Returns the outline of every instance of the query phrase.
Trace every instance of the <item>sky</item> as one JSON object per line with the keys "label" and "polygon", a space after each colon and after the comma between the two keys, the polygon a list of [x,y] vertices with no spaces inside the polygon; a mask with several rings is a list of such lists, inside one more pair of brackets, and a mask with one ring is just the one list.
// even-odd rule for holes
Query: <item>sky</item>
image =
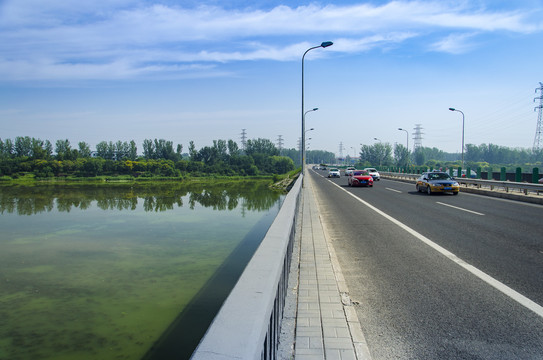
{"label": "sky", "polygon": [[[463,129],[466,144],[493,144],[515,148],[530,148],[534,145],[543,78],[543,0],[334,1],[315,1],[115,0],[93,1],[67,0],[0,0],[0,139],[28,136],[51,141],[67,138],[75,149],[81,140],[94,147],[99,141],[135,141],[141,153],[143,139],[164,139],[182,145],[185,152],[192,140],[198,149],[218,139],[240,141],[244,130],[248,139],[267,138],[277,144],[280,137],[285,148],[297,148],[301,134],[302,112],[302,57],[306,50],[332,40],[333,46],[309,50],[304,57],[304,111],[319,108],[305,117],[309,150],[325,150],[341,155],[357,155],[361,144],[400,143],[413,148],[415,127],[421,127],[420,145],[461,153]],[[447,110],[452,107],[464,112],[464,127],[462,113]]]}

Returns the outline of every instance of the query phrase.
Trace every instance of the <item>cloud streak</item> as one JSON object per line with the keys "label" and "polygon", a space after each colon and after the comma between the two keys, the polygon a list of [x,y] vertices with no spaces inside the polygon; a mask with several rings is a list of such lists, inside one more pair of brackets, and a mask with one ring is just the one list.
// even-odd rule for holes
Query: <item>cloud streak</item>
{"label": "cloud streak", "polygon": [[455,54],[469,51],[476,43],[469,43],[478,36],[495,32],[530,33],[541,31],[541,23],[530,19],[534,9],[494,12],[435,1],[392,1],[380,6],[365,4],[337,6],[333,5],[312,5],[293,7],[281,5],[268,10],[242,9],[228,10],[220,7],[203,5],[195,8],[187,8],[129,0],[118,0],[84,4],[78,1],[9,0],[4,2],[0,14],[0,77],[10,81],[90,79],[128,79],[165,74],[181,77],[224,76],[228,72],[216,68],[222,63],[252,60],[290,61],[299,58],[300,53],[310,45],[305,39],[318,36],[324,40],[333,40],[336,44],[330,51],[350,53],[401,45],[405,40],[423,38],[432,45],[430,50]]}

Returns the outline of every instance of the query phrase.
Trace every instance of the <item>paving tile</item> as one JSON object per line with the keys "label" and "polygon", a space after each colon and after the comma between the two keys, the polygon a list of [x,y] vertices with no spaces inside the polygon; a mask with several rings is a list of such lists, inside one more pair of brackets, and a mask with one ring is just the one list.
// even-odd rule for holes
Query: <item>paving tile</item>
{"label": "paving tile", "polygon": [[294,350],[295,360],[356,360],[355,345],[352,339],[348,320],[352,322],[354,329],[357,318],[353,307],[344,307],[342,294],[339,289],[347,289],[342,276],[338,279],[334,271],[333,261],[337,262],[337,258],[332,260],[309,180],[303,190],[302,217],[302,222],[300,242],[300,250],[296,336]]}

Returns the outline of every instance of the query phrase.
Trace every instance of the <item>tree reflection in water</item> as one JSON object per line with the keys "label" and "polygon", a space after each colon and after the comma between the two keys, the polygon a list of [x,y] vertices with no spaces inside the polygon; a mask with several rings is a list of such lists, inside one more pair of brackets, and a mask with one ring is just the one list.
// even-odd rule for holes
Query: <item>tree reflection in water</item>
{"label": "tree reflection in water", "polygon": [[146,212],[159,212],[171,210],[177,207],[184,207],[183,198],[188,197],[188,207],[193,210],[197,205],[212,208],[216,210],[233,210],[241,204],[244,209],[255,211],[267,211],[280,199],[281,193],[272,191],[268,187],[269,181],[256,180],[254,181],[230,181],[211,183],[191,183],[169,182],[159,183],[101,184],[29,185],[8,185],[4,184],[0,186],[0,213],[16,213],[20,215],[30,215],[45,212],[50,212],[56,208],[59,212],[69,212],[75,208],[83,210],[88,209],[95,201],[97,207],[104,210],[135,210],[139,201],[143,200],[143,207]]}

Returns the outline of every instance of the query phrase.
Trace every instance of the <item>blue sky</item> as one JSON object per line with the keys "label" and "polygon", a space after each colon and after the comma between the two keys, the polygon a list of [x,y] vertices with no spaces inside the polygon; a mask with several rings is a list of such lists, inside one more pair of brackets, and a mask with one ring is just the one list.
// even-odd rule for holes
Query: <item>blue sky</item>
{"label": "blue sky", "polygon": [[422,125],[422,145],[453,152],[461,152],[462,114],[448,111],[449,106],[465,112],[465,142],[475,144],[490,143],[511,147],[532,148],[537,121],[534,98],[542,94],[534,91],[543,80],[543,0],[507,1],[318,1],[176,1],[116,0],[89,2],[70,0],[0,0],[0,139],[28,136],[54,141],[67,138],[75,148],[80,140],[95,146],[100,141],[135,140],[140,150],[143,139],[161,138],[182,144],[186,151],[191,140],[200,148],[220,139],[240,141],[243,128],[249,138],[266,138],[275,142],[281,134],[285,147],[296,148],[301,131],[301,58],[306,49],[333,40],[334,46],[312,50],[305,58],[305,109],[320,108],[306,117],[310,149],[324,149],[338,154],[341,142],[344,155],[358,153],[361,144],[373,144],[378,137],[382,142],[406,144],[406,134],[397,128],[408,129],[410,149],[415,124]]}

